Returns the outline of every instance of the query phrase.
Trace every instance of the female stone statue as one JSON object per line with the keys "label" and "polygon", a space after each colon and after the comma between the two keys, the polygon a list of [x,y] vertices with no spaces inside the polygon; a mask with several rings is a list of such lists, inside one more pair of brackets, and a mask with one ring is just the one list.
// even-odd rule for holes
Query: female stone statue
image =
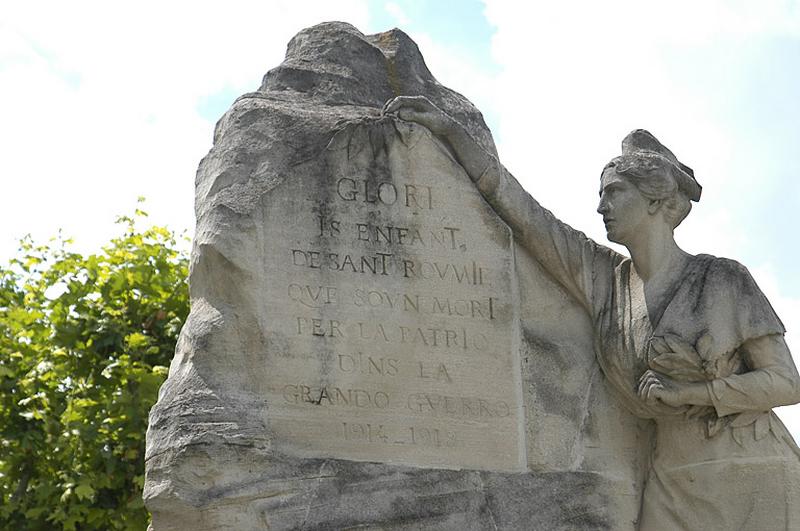
{"label": "female stone statue", "polygon": [[691,256],[676,245],[672,231],[683,220],[702,191],[691,171],[647,131],[635,130],[623,140],[622,155],[609,162],[602,171],[598,212],[602,215],[609,239],[628,248],[630,259],[600,245],[561,222],[529,196],[495,158],[484,151],[459,124],[423,97],[400,97],[388,102],[383,112],[424,125],[449,146],[489,204],[512,229],[516,239],[587,309],[593,324],[596,359],[631,413],[656,421],[656,439],[643,496],[639,525],[642,530],[709,529],[800,529],[800,449],[770,408],[800,402],[800,378],[783,337],[785,328],[746,269],[736,261],[705,255]]}

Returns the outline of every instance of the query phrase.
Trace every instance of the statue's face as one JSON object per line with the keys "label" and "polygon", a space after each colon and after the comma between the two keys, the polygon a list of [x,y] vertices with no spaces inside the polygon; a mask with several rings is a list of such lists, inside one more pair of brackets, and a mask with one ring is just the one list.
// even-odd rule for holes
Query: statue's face
{"label": "statue's face", "polygon": [[650,202],[631,181],[624,176],[618,174],[613,167],[605,170],[601,178],[600,200],[597,210],[603,217],[608,239],[613,242],[626,245],[647,233],[644,229],[646,225],[653,222],[653,215],[647,210]]}

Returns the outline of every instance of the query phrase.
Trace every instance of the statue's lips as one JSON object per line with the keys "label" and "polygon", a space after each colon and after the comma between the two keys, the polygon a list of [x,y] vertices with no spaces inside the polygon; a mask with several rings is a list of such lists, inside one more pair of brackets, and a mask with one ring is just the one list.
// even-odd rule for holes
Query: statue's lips
{"label": "statue's lips", "polygon": [[606,227],[608,228],[610,224],[615,222],[616,220],[612,218],[603,218],[603,222]]}

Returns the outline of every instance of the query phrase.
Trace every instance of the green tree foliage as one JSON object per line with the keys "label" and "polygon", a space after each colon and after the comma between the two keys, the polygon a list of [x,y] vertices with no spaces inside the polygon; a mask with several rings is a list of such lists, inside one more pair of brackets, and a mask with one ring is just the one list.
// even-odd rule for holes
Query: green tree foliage
{"label": "green tree foliage", "polygon": [[69,241],[57,239],[46,245],[36,245],[29,237],[22,240],[19,256],[0,269],[0,529],[103,529],[145,529],[149,517],[140,499],[144,478],[144,443],[148,411],[156,401],[158,388],[164,380],[181,325],[188,314],[187,256],[180,250],[173,233],[159,226],[139,231],[135,220],[147,214],[137,209],[136,216],[119,218],[124,232],[97,254],[86,256],[70,251]]}

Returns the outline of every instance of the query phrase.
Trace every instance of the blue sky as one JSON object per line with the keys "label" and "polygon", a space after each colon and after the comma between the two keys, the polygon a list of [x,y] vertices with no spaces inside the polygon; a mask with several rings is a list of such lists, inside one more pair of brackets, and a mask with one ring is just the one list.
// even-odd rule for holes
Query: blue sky
{"label": "blue sky", "polygon": [[145,195],[152,221],[191,231],[193,224],[193,184],[196,165],[210,147],[214,123],[239,94],[257,89],[264,73],[281,62],[289,38],[302,28],[326,20],[347,20],[368,34],[400,26],[418,43],[436,79],[469,97],[482,110],[495,136],[502,160],[533,195],[566,221],[600,241],[606,241],[596,207],[599,170],[618,152],[620,139],[633,128],[648,128],[693,169],[704,188],[703,197],[676,235],[685,250],[734,257],[749,267],[787,325],[789,344],[800,354],[800,249],[797,232],[800,227],[800,3],[796,0],[726,0],[647,2],[635,0],[546,2],[395,0],[296,0],[166,3],[144,0],[133,3],[81,2],[17,2],[3,8],[0,25],[0,138],[5,202],[0,212],[0,261],[14,254],[18,238],[29,232],[43,240],[63,229],[83,251],[93,251],[115,233],[114,218],[135,208],[136,196]]}

